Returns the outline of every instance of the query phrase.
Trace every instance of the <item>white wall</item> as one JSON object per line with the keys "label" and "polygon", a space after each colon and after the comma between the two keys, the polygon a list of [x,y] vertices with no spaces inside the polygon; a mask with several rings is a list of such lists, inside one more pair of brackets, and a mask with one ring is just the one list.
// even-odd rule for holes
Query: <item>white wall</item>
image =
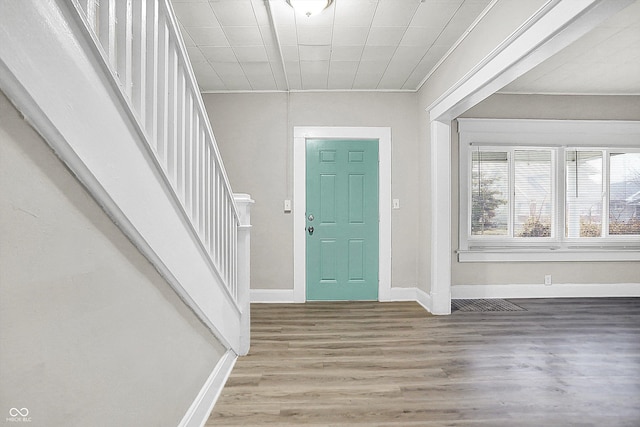
{"label": "white wall", "polygon": [[[536,263],[531,262],[521,263],[459,263],[454,255],[452,263],[452,285],[537,284],[544,284],[544,274],[551,274],[555,283],[588,284],[640,283],[640,262],[574,262],[570,263],[558,262]],[[471,118],[538,119],[614,120],[640,120],[640,96],[567,96],[513,95],[495,94],[466,112],[461,117]],[[452,129],[452,220],[453,226],[452,248],[458,248],[458,133]]]}
{"label": "white wall", "polygon": [[392,127],[392,197],[400,199],[401,209],[392,211],[392,287],[413,287],[417,285],[418,209],[418,159],[414,154],[418,148],[418,125],[416,95],[412,93],[376,93],[354,92],[350,93],[306,93],[204,94],[205,103],[232,186],[247,191],[257,201],[252,210],[251,284],[253,289],[293,289],[293,243],[292,215],[283,213],[283,200],[293,198],[293,126],[349,126],[358,127],[375,126]]}
{"label": "white wall", "polygon": [[38,135],[29,126],[0,93],[0,413],[3,419],[12,407],[28,408],[33,426],[175,425],[180,421],[225,350],[96,204]]}

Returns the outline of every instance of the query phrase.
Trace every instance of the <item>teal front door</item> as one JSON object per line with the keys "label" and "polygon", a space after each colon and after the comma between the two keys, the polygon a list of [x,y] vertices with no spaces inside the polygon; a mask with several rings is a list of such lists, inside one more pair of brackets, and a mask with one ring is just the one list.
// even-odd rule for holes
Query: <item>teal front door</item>
{"label": "teal front door", "polygon": [[340,140],[306,139],[306,300],[377,300],[378,296],[379,232],[378,177],[378,140]]}

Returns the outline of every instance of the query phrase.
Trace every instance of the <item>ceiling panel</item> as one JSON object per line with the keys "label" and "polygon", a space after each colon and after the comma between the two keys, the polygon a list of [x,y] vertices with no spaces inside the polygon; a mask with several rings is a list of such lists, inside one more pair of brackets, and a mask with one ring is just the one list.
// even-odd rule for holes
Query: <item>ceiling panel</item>
{"label": "ceiling panel", "polygon": [[400,42],[408,27],[372,27],[369,32],[366,42],[366,45],[375,46],[397,46]]}
{"label": "ceiling panel", "polygon": [[227,47],[201,46],[200,50],[205,58],[211,63],[218,62],[229,62],[233,63],[238,62],[232,47]]}
{"label": "ceiling panel", "polygon": [[257,21],[254,12],[253,3],[249,0],[236,0],[232,1],[215,1],[210,3],[213,10],[221,26],[257,26]]}
{"label": "ceiling panel", "polygon": [[337,46],[346,46],[365,45],[369,32],[369,27],[355,27],[347,26],[343,27],[339,26],[334,26],[333,32],[332,45]]}
{"label": "ceiling panel", "polygon": [[301,61],[327,61],[330,59],[330,55],[331,51],[330,46],[316,46],[300,45],[298,48],[299,56]]}
{"label": "ceiling panel", "polygon": [[391,59],[396,50],[396,46],[365,46],[362,54],[361,61],[384,61],[388,63]]}
{"label": "ceiling panel", "polygon": [[194,46],[230,46],[222,27],[190,27],[184,31],[190,36],[190,40],[192,40]]}
{"label": "ceiling panel", "polygon": [[268,59],[265,47],[263,46],[238,46],[233,48],[236,58],[240,63],[247,62],[255,62],[264,63],[268,62]]}
{"label": "ceiling panel", "polygon": [[335,7],[334,25],[338,27],[343,26],[366,27],[370,26],[377,8],[377,1],[361,0],[353,0],[345,1],[335,0]]}
{"label": "ceiling panel", "polygon": [[374,26],[408,26],[420,4],[418,1],[406,0],[379,0],[372,24]]}
{"label": "ceiling panel", "polygon": [[258,26],[245,26],[241,27],[223,27],[226,36],[231,46],[247,46],[264,45],[264,43]]}
{"label": "ceiling panel", "polygon": [[346,46],[339,46],[333,45],[331,49],[331,59],[337,61],[350,61],[357,62],[360,60],[362,53],[364,49],[364,45]]}
{"label": "ceiling panel", "polygon": [[328,26],[299,26],[297,29],[297,42],[301,45],[330,45],[332,38],[332,27]]}
{"label": "ceiling panel", "polygon": [[175,13],[181,24],[185,27],[219,27],[220,25],[214,13],[209,4],[210,3],[174,3],[173,5]]}

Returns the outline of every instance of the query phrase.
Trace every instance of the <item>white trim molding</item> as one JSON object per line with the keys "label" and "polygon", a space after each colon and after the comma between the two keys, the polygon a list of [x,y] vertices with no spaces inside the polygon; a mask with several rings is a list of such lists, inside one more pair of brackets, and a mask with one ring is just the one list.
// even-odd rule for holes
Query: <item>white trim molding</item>
{"label": "white trim molding", "polygon": [[547,2],[543,7],[511,35],[500,44],[472,69],[427,108],[432,120],[451,120],[497,91],[578,39],[609,17],[631,4],[633,0],[553,0]]}
{"label": "white trim molding", "polygon": [[389,299],[386,301],[417,301],[416,293],[417,289],[416,287],[391,287],[390,292]]}
{"label": "white trim molding", "polygon": [[[416,289],[416,301],[427,311],[433,314],[437,315],[442,313],[434,313],[433,307],[433,303],[431,295],[421,289]],[[448,313],[443,313],[446,314]]]}
{"label": "white trim molding", "polygon": [[228,378],[231,373],[237,359],[236,355],[232,350],[228,350],[221,358],[208,378],[193,402],[178,425],[180,427],[201,427],[206,423],[215,404],[221,393]]}
{"label": "white trim molding", "polygon": [[392,152],[391,143],[391,128],[387,127],[294,127],[294,144],[293,148],[294,174],[293,237],[294,259],[294,302],[306,302],[306,240],[304,231],[305,227],[306,193],[306,163],[305,150],[307,138],[343,139],[363,139],[378,140],[379,148],[379,274],[378,300],[383,301],[388,301],[390,297],[391,283],[391,159]]}
{"label": "white trim molding", "polygon": [[416,287],[402,288],[395,288],[391,288],[390,298],[389,301],[411,301],[416,302],[422,306],[426,311],[432,314],[448,314],[446,313],[434,313],[433,308],[433,303],[431,295],[421,289]]}
{"label": "white trim molding", "polygon": [[510,298],[555,298],[564,297],[568,298],[591,297],[640,297],[640,283],[585,284],[566,283],[553,285],[535,284],[477,285],[456,285],[452,286],[452,299]]}
{"label": "white trim molding", "polygon": [[[428,313],[438,314],[433,312],[433,305],[431,295],[422,290],[415,287],[390,287],[388,297],[382,302],[409,301],[416,302],[422,306]],[[305,301],[294,301],[294,289],[251,289],[251,303],[299,303]]]}
{"label": "white trim molding", "polygon": [[297,302],[294,299],[294,289],[251,289],[250,291],[251,303],[290,303]]}

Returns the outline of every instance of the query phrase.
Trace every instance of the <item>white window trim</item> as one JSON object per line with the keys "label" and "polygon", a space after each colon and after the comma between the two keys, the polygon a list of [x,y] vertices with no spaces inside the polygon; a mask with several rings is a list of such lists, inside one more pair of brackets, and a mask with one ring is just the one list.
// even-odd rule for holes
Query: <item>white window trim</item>
{"label": "white window trim", "polygon": [[[640,122],[632,121],[535,120],[505,119],[458,119],[459,145],[459,241],[458,258],[460,262],[549,261],[640,261],[640,238],[636,236],[609,236],[605,239],[570,239],[564,237],[564,212],[565,194],[559,188],[564,188],[564,157],[562,153],[564,148],[605,148],[607,153],[611,150],[620,149],[635,151],[640,140]],[[494,148],[502,146],[524,148],[547,147],[555,149],[554,210],[555,231],[553,237],[534,242],[530,239],[514,242],[512,238],[507,239],[493,238],[481,243],[469,236],[470,198],[468,188],[470,166],[469,145],[480,145]],[[606,173],[608,185],[608,171],[602,170]]]}

